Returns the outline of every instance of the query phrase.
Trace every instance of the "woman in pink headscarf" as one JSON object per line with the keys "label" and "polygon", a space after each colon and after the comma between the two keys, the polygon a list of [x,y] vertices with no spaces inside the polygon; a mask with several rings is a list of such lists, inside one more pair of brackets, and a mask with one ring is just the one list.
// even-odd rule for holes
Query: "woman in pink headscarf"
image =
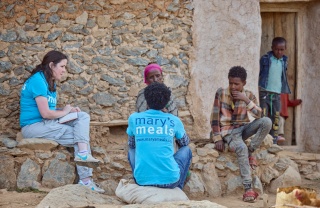
{"label": "woman in pink headscarf", "polygon": [[[148,85],[154,82],[158,82],[163,83],[163,76],[161,67],[157,64],[150,64],[148,65],[147,65],[144,71],[144,82]],[[142,112],[147,110],[148,108],[147,103],[144,96],[144,87],[143,89],[139,91],[137,98],[136,105],[136,111],[138,112]],[[174,101],[174,97],[171,93],[171,97],[169,102],[163,110],[164,111],[172,114],[176,116],[178,116],[178,110]]]}

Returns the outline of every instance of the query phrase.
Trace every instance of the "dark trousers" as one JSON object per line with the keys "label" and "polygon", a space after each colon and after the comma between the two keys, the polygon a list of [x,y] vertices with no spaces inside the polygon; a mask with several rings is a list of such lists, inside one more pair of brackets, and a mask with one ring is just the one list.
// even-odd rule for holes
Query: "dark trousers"
{"label": "dark trousers", "polygon": [[260,91],[259,95],[260,105],[261,109],[262,107],[262,116],[271,118],[272,123],[272,127],[270,131],[270,134],[275,138],[279,137],[278,136],[279,125],[280,117],[280,110],[281,106],[280,99],[280,94],[264,91]]}

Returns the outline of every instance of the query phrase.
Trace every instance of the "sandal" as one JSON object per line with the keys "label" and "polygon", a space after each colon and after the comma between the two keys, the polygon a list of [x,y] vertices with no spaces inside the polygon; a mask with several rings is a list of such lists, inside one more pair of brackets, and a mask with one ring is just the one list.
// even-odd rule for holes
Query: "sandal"
{"label": "sandal", "polygon": [[258,165],[256,160],[254,156],[249,156],[249,164],[252,169],[255,170]]}
{"label": "sandal", "polygon": [[252,203],[256,200],[259,195],[258,193],[251,189],[247,190],[243,195],[243,201],[246,202]]}

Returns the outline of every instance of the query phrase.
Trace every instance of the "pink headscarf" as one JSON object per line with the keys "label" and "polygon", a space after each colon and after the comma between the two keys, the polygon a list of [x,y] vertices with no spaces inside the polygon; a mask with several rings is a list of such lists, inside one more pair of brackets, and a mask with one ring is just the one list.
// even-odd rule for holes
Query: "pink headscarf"
{"label": "pink headscarf", "polygon": [[155,70],[155,69],[160,71],[162,75],[162,70],[160,66],[157,64],[149,64],[151,65],[147,65],[144,70],[144,81],[147,85],[148,84],[146,79],[147,75],[149,72],[149,71],[154,70]]}

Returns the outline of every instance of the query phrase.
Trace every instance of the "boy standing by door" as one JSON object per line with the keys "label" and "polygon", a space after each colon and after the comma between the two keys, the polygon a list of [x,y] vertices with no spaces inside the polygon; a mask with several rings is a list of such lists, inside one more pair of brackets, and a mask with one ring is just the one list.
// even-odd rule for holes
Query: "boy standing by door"
{"label": "boy standing by door", "polygon": [[284,138],[278,136],[279,125],[280,115],[280,94],[283,93],[287,94],[291,93],[289,87],[286,73],[287,69],[288,57],[284,55],[286,48],[286,40],[282,37],[277,37],[273,39],[272,44],[271,51],[261,57],[260,62],[259,85],[259,92],[260,104],[262,111],[263,116],[269,117],[272,121],[272,127],[270,133],[274,138],[273,142],[276,144],[284,141]]}

